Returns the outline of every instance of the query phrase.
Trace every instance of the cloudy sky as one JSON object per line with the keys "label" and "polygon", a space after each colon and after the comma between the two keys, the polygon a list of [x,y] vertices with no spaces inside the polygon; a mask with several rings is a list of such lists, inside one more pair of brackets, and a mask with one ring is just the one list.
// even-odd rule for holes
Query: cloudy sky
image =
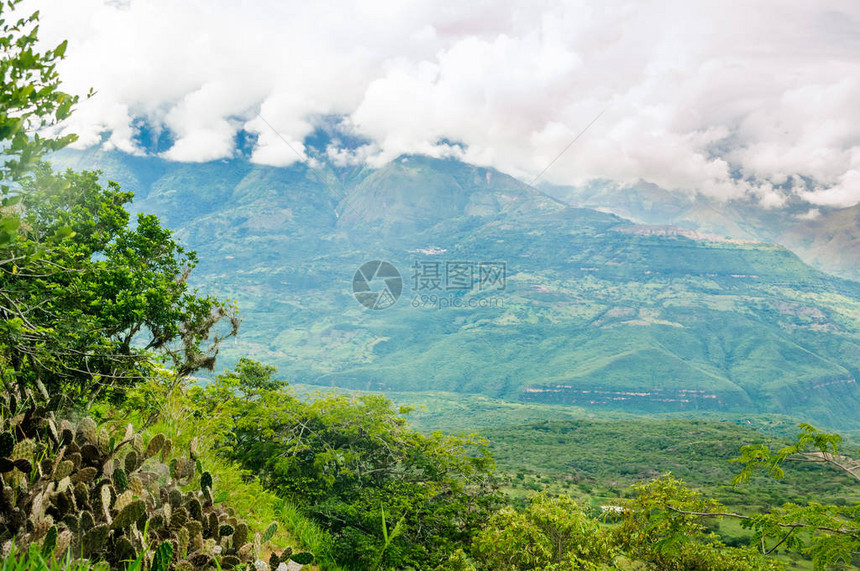
{"label": "cloudy sky", "polygon": [[370,142],[357,148],[328,148],[331,160],[379,165],[405,152],[449,156],[510,172],[528,181],[543,170],[592,121],[591,127],[542,177],[557,184],[581,184],[596,178],[628,183],[640,181],[726,198],[746,196],[778,208],[792,192],[814,205],[848,206],[860,202],[860,6],[856,0],[703,1],[397,0],[37,0],[42,13],[42,36],[50,42],[69,39],[68,57],[61,68],[66,90],[83,94],[92,86],[98,95],[81,104],[69,128],[80,135],[79,146],[100,145],[135,153],[134,128],[141,120],[171,130],[177,141],[163,156],[175,161],[210,161],[234,156],[236,135],[241,129],[259,135],[251,159],[262,164],[289,165],[305,152],[304,139],[325,116],[343,117],[342,128]]}

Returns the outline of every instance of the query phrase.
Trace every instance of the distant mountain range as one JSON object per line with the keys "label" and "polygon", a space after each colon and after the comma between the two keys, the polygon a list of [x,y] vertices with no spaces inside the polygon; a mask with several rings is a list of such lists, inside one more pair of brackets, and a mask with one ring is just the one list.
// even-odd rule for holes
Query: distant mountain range
{"label": "distant mountain range", "polygon": [[614,213],[631,220],[647,224],[673,225],[717,236],[779,243],[791,249],[809,264],[821,270],[855,280],[860,279],[860,205],[846,208],[813,207],[795,198],[779,208],[765,208],[750,200],[722,201],[678,191],[672,192],[650,184],[642,184],[624,187],[608,182],[598,182],[582,187],[572,187],[545,185],[541,187],[546,193],[571,206],[591,208]]}
{"label": "distant mountain range", "polygon": [[[277,365],[285,379],[305,384],[379,390],[477,393],[517,401],[548,402],[635,412],[707,411],[788,413],[836,428],[860,428],[860,283],[829,275],[810,267],[784,246],[760,241],[768,232],[798,248],[821,268],[834,264],[848,276],[856,246],[857,210],[822,212],[818,219],[802,221],[774,211],[750,211],[644,187],[619,196],[607,188],[534,188],[498,171],[457,161],[404,156],[381,168],[294,165],[287,168],[263,167],[240,159],[193,165],[95,150],[57,154],[54,165],[98,169],[136,194],[135,208],[156,214],[201,256],[195,278],[202,289],[238,301],[245,319],[238,342],[224,349],[224,366],[243,354]],[[387,261],[400,271],[401,281],[377,274],[378,265],[361,266],[372,260]],[[383,310],[366,309],[353,294],[354,288],[383,308],[397,295],[400,299]]]}

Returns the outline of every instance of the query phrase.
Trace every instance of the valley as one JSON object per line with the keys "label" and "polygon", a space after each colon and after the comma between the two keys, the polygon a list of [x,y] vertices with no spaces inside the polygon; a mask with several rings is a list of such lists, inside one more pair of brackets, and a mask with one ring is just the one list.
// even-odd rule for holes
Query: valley
{"label": "valley", "polygon": [[[638,413],[706,411],[790,414],[843,430],[860,427],[855,411],[860,401],[860,284],[816,271],[783,246],[634,224],[618,216],[584,208],[572,208],[500,172],[448,160],[406,156],[382,169],[284,168],[258,167],[241,160],[195,165],[94,151],[59,155],[57,165],[102,169],[137,194],[134,208],[160,215],[188,246],[206,252],[196,272],[199,288],[237,300],[245,321],[238,341],[222,349],[224,367],[246,354],[277,366],[284,378],[300,384],[382,391],[442,391],[485,395],[517,402],[553,403]],[[362,263],[373,259],[390,261],[399,271],[404,286],[400,301],[384,311],[369,311],[352,299],[351,276]],[[505,264],[505,283],[488,290],[471,281],[468,288],[420,287],[416,266],[442,268],[453,260],[473,268],[483,263]]]}

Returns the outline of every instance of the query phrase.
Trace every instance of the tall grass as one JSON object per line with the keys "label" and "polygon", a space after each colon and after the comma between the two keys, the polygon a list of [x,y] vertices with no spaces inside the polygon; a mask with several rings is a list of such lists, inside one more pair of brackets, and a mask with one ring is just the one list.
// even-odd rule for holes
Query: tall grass
{"label": "tall grass", "polygon": [[340,569],[335,562],[333,545],[330,535],[315,522],[304,515],[295,504],[283,498],[278,507],[278,519],[305,548],[316,556],[318,562],[322,568],[332,571],[336,571]]}
{"label": "tall grass", "polygon": [[66,553],[65,557],[57,560],[52,557],[46,559],[36,545],[32,545],[29,550],[20,551],[13,545],[8,555],[0,561],[0,571],[109,571],[109,566],[103,562],[92,563],[87,560],[72,560],[70,551]]}

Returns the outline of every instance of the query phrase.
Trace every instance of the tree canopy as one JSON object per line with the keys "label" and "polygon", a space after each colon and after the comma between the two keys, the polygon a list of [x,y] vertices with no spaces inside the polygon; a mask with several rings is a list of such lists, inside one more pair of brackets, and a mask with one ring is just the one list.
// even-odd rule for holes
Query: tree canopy
{"label": "tree canopy", "polygon": [[44,153],[59,149],[73,140],[71,136],[51,136],[60,121],[68,117],[77,98],[61,91],[55,63],[65,55],[66,43],[42,53],[36,51],[39,12],[13,22],[7,19],[18,7],[18,0],[0,2],[0,49],[4,53],[0,67],[0,141],[3,206],[0,210],[0,377],[7,389],[20,397],[26,392],[73,405],[120,398],[125,389],[144,378],[157,366],[168,366],[178,378],[203,368],[212,370],[220,341],[236,334],[239,322],[233,305],[196,292],[189,284],[189,276],[197,261],[196,254],[183,248],[155,216],[139,214],[133,219],[127,209],[134,195],[112,182],[101,184],[99,172],[55,172],[41,160]]}

